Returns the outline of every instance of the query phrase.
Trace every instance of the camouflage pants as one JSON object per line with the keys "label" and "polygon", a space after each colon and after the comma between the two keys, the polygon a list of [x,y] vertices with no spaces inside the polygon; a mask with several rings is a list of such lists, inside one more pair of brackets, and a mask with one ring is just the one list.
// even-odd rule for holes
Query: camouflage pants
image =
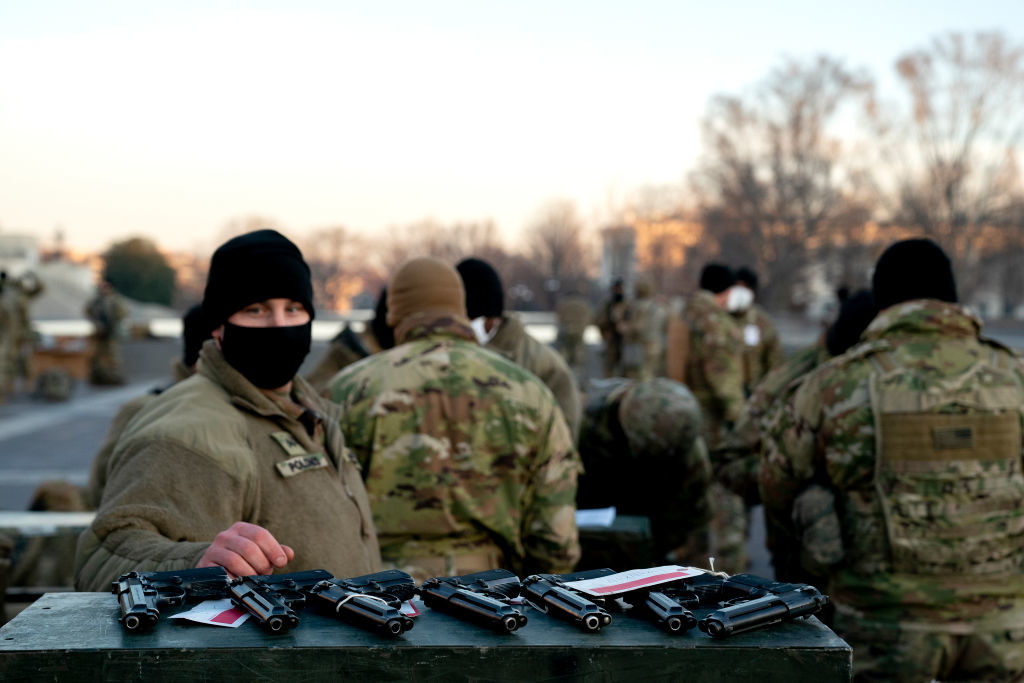
{"label": "camouflage pants", "polygon": [[965,635],[929,630],[927,624],[900,625],[889,622],[870,621],[836,610],[833,627],[853,648],[854,681],[861,681],[999,681],[1024,681],[1024,621],[1015,629]]}
{"label": "camouflage pants", "polygon": [[720,483],[714,481],[709,490],[709,499],[712,516],[711,523],[711,554],[716,558],[714,568],[732,574],[745,572],[749,561],[745,548],[748,526],[748,515],[743,498],[730,491]]}
{"label": "camouflage pants", "polygon": [[117,385],[124,384],[125,380],[123,362],[120,345],[115,339],[96,339],[90,363],[90,383],[98,385]]}

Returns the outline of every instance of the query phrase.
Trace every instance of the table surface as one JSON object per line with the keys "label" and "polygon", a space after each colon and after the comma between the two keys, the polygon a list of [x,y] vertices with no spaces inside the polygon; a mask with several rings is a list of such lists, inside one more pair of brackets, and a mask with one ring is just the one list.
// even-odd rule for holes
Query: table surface
{"label": "table surface", "polygon": [[850,680],[851,654],[849,646],[815,618],[802,619],[716,641],[697,629],[673,637],[647,621],[613,611],[613,623],[597,633],[585,633],[570,624],[527,608],[528,624],[513,634],[499,634],[423,607],[414,628],[397,638],[382,637],[309,609],[300,612],[298,627],[277,636],[265,633],[252,619],[238,628],[213,627],[166,618],[180,609],[166,610],[152,632],[127,634],[117,620],[119,612],[114,595],[102,593],[47,593],[0,630],[0,677],[75,680],[136,680],[148,677],[185,680],[250,675],[255,668],[269,677],[300,676],[305,680],[329,680],[343,674],[375,679],[476,678],[495,680],[554,678],[569,680],[671,679],[683,676],[690,680],[786,680],[813,674],[816,680]]}

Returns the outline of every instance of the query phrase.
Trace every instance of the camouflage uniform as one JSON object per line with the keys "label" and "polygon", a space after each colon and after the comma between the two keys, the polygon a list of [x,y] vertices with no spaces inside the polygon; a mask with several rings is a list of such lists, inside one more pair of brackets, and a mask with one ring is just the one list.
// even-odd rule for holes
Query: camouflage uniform
{"label": "camouflage uniform", "polygon": [[344,408],[341,423],[346,440],[362,466],[384,560],[405,569],[418,578],[425,575],[479,570],[500,565],[518,572],[571,570],[580,555],[574,511],[579,463],[566,423],[549,390],[533,375],[495,353],[479,347],[466,320],[458,315],[421,316],[400,338],[404,343],[346,368],[329,383],[329,396]]}
{"label": "camouflage uniform", "polygon": [[86,306],[85,313],[94,326],[92,357],[90,363],[90,381],[94,384],[123,384],[125,380],[120,343],[120,326],[127,313],[119,297],[113,291],[105,292],[101,290]]}
{"label": "camouflage uniform", "polygon": [[651,520],[655,558],[694,564],[706,561],[707,539],[710,511],[707,493],[711,477],[711,469],[705,445],[700,433],[700,406],[685,385],[663,378],[641,382],[616,378],[593,381],[588,390],[579,450],[586,471],[580,480],[578,503],[581,508],[616,506],[618,513],[648,516]]}
{"label": "camouflage uniform", "polygon": [[[701,289],[687,301],[685,315],[690,330],[688,351],[686,357],[686,384],[701,405],[704,426],[703,433],[709,448],[714,452],[739,418],[744,404],[742,350],[742,332],[733,317],[717,303],[710,292]],[[730,573],[737,573],[744,570],[748,561],[745,550],[747,512],[742,498],[728,490],[718,479],[719,462],[713,460],[712,464],[716,471],[716,479],[711,491],[713,552],[721,569]]]}
{"label": "camouflage uniform", "polygon": [[558,304],[556,310],[558,325],[557,339],[556,346],[572,370],[579,376],[586,372],[586,346],[584,340],[584,333],[592,318],[592,309],[584,297],[570,296],[562,299]]}
{"label": "camouflage uniform", "polygon": [[17,307],[14,300],[17,295],[15,287],[10,279],[4,278],[0,285],[0,403],[13,393],[15,380],[17,375],[16,352],[16,341],[21,335],[18,325]]}
{"label": "camouflage uniform", "polygon": [[829,592],[836,606],[834,626],[853,646],[855,672],[862,679],[927,680],[935,678],[1006,679],[1024,676],[1024,477],[1022,473],[1021,424],[1024,419],[1024,372],[1011,352],[980,337],[980,321],[960,307],[935,300],[917,299],[888,307],[875,318],[856,347],[812,372],[770,429],[760,486],[768,515],[799,534],[792,519],[797,497],[813,481],[834,491],[844,555],[830,570]]}
{"label": "camouflage uniform", "polygon": [[625,315],[627,305],[625,300],[617,300],[611,297],[602,306],[597,317],[596,323],[601,333],[604,344],[603,355],[603,376],[608,377],[618,376],[621,372],[621,367],[623,347],[623,336],[620,328]]}
{"label": "camouflage uniform", "polygon": [[779,337],[769,316],[761,307],[753,304],[737,318],[743,333],[744,343],[743,365],[744,375],[744,388],[749,397],[759,383],[770,371],[779,366],[786,360]]}
{"label": "camouflage uniform", "polygon": [[27,381],[34,377],[33,358],[35,339],[32,328],[31,317],[31,301],[43,293],[45,287],[40,280],[33,275],[27,273],[17,280],[17,298],[16,302],[19,334],[15,341],[16,374]]}
{"label": "camouflage uniform", "polygon": [[651,297],[651,286],[645,282],[638,282],[636,288],[636,298],[629,302],[626,309],[622,326],[623,337],[622,372],[625,377],[641,380],[650,380],[660,371],[661,361],[664,354],[666,316],[663,307]]}

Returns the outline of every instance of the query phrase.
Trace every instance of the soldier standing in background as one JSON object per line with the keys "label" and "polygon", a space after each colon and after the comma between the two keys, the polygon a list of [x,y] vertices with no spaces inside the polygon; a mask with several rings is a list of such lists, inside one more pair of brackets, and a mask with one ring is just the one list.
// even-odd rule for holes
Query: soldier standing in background
{"label": "soldier standing in background", "polygon": [[652,298],[653,286],[647,278],[639,278],[635,285],[635,297],[628,302],[620,327],[622,334],[622,373],[625,377],[641,380],[653,379],[658,372],[664,352],[665,329],[665,316],[661,305]]}
{"label": "soldier standing in background", "polygon": [[491,265],[481,259],[466,258],[456,266],[466,291],[466,310],[478,341],[481,345],[500,353],[513,362],[534,374],[552,391],[574,438],[578,435],[580,419],[580,391],[575,376],[559,353],[530,336],[519,318],[504,311],[504,291],[500,277]]}
{"label": "soldier standing in background", "polygon": [[20,333],[15,341],[16,367],[17,376],[22,378],[25,383],[34,377],[33,358],[36,340],[32,327],[31,314],[31,308],[32,300],[41,295],[45,288],[43,284],[34,273],[28,272],[16,280],[16,289],[17,327]]}
{"label": "soldier standing in background", "polygon": [[581,383],[586,374],[587,355],[584,335],[593,318],[593,311],[588,301],[576,292],[560,299],[556,308],[557,323],[558,327],[556,347]]}
{"label": "soldier standing in background", "polygon": [[761,471],[761,490],[767,513],[798,536],[804,518],[797,499],[814,482],[834,493],[843,554],[829,569],[829,593],[835,608],[833,628],[854,647],[854,676],[859,680],[1020,680],[1024,675],[1024,464],[1021,439],[1024,416],[1024,371],[1014,353],[980,336],[981,321],[959,305],[950,260],[933,241],[917,239],[895,243],[878,259],[872,287],[879,313],[864,334],[864,342],[810,373],[766,438],[767,455]]}
{"label": "soldier standing in background", "polygon": [[609,377],[619,376],[621,372],[623,338],[621,330],[621,324],[624,319],[626,308],[626,304],[622,279],[616,279],[612,284],[609,298],[603,303],[598,313],[596,322],[604,343],[603,354],[603,377]]}
{"label": "soldier standing in background", "polygon": [[736,285],[731,292],[727,307],[740,324],[743,333],[744,347],[743,361],[744,367],[744,388],[747,396],[751,395],[759,382],[772,370],[784,362],[785,357],[779,337],[769,316],[755,301],[758,288],[758,279],[756,273],[748,267],[742,267],[736,271]]}
{"label": "soldier standing in background", "polygon": [[549,389],[534,375],[496,353],[479,346],[466,314],[464,285],[454,268],[434,258],[415,258],[395,271],[388,286],[388,321],[394,329],[397,346],[344,369],[329,382],[328,395],[343,408],[341,422],[347,443],[362,467],[385,561],[409,572],[417,579],[506,567],[518,574],[572,570],[580,552],[574,513],[580,463],[566,422]]}
{"label": "soldier standing in background", "polygon": [[[701,405],[704,437],[713,454],[740,416],[745,399],[743,390],[742,331],[726,307],[730,291],[735,283],[733,272],[725,265],[712,263],[705,266],[701,273],[700,290],[687,299],[685,317],[688,333],[685,366],[685,383]],[[718,461],[711,460],[716,473],[716,480],[711,489],[712,523],[712,550],[722,569],[730,573],[744,572],[748,560],[745,549],[747,514],[743,499],[717,481]],[[679,349],[668,349],[670,355]]]}
{"label": "soldier standing in background", "polygon": [[618,514],[641,515],[650,517],[655,560],[695,565],[706,561],[708,546],[708,524],[710,517],[708,490],[711,478],[711,468],[706,447],[700,433],[701,418],[700,407],[693,395],[684,385],[666,378],[638,381],[620,378],[593,380],[588,388],[579,448],[584,468],[579,484],[578,504],[579,508],[601,508],[615,505]]}
{"label": "soldier standing in background", "polygon": [[90,382],[99,385],[122,385],[125,380],[120,338],[122,333],[121,329],[122,323],[127,314],[124,304],[108,282],[103,282],[98,286],[96,296],[86,305],[85,314],[94,327],[92,356],[90,363]]}
{"label": "soldier standing in background", "polygon": [[14,289],[5,271],[0,271],[0,402],[5,401],[13,392],[17,369],[15,357],[15,340],[20,334],[17,328],[18,319],[16,313],[16,308],[13,303]]}

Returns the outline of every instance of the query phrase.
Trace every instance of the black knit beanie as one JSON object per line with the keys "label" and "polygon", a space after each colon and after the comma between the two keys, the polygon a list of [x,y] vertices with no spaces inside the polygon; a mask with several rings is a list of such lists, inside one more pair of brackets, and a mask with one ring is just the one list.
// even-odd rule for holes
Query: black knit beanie
{"label": "black knit beanie", "polygon": [[735,277],[733,272],[728,266],[717,263],[710,263],[703,268],[700,278],[700,289],[707,290],[714,294],[718,294],[732,287],[735,283]]}
{"label": "black knit beanie", "polygon": [[876,307],[880,311],[902,302],[924,298],[956,303],[958,299],[950,259],[939,246],[929,239],[910,239],[895,243],[885,250],[876,265],[872,282],[872,289]]}
{"label": "black knit beanie", "polygon": [[471,319],[479,317],[500,317],[504,310],[504,299],[503,286],[498,274],[492,266],[483,260],[475,258],[467,258],[457,264],[456,269],[461,277],[465,288],[467,316]]}
{"label": "black knit beanie", "polygon": [[736,270],[735,277],[736,282],[744,284],[752,291],[756,293],[758,290],[758,286],[759,282],[756,273],[751,268],[744,266]]}
{"label": "black knit beanie", "polygon": [[862,289],[847,297],[841,305],[836,319],[826,332],[826,346],[830,356],[837,356],[843,353],[856,344],[865,330],[874,318],[877,312],[871,292],[866,289]]}
{"label": "black knit beanie", "polygon": [[274,298],[286,298],[302,303],[312,319],[315,315],[310,270],[297,246],[277,231],[265,229],[238,236],[221,245],[212,256],[204,295],[203,312],[212,328],[217,328],[235,313],[250,304]]}
{"label": "black knit beanie", "polygon": [[196,364],[200,350],[204,342],[211,337],[211,327],[206,323],[201,304],[197,304],[188,310],[182,319],[183,355],[182,360],[185,365],[190,367]]}

